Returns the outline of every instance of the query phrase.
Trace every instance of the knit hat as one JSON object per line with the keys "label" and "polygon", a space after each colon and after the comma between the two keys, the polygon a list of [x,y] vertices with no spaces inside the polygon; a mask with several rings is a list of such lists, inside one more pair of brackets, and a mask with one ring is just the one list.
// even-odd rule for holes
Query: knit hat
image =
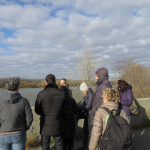
{"label": "knit hat", "polygon": [[87,91],[89,89],[88,85],[84,82],[80,85],[80,90],[83,91]]}

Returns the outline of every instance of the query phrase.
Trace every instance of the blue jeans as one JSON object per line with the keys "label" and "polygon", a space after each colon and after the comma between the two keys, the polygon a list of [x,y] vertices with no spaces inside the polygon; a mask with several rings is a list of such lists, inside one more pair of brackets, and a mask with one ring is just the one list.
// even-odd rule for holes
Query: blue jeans
{"label": "blue jeans", "polygon": [[[56,135],[54,136],[57,150],[64,150],[64,143],[63,136],[61,135]],[[42,150],[50,150],[50,142],[51,136],[48,136],[42,135]]]}
{"label": "blue jeans", "polygon": [[16,134],[4,135],[0,135],[0,150],[12,150],[10,149],[15,150],[25,150],[26,136],[26,131],[24,131]]}
{"label": "blue jeans", "polygon": [[127,116],[129,121],[130,123],[131,121],[131,116]]}

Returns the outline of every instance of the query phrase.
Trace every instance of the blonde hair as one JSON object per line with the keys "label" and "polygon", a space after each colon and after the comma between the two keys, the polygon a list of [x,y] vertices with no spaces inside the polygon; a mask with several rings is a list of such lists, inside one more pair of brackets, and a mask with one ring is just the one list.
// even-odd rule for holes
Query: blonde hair
{"label": "blonde hair", "polygon": [[104,97],[108,99],[108,101],[111,101],[119,103],[120,101],[120,95],[118,90],[113,88],[107,88],[107,89],[103,91],[103,93],[102,97],[104,98]]}
{"label": "blonde hair", "polygon": [[86,92],[84,93],[86,97],[88,90],[87,90],[83,92]]}

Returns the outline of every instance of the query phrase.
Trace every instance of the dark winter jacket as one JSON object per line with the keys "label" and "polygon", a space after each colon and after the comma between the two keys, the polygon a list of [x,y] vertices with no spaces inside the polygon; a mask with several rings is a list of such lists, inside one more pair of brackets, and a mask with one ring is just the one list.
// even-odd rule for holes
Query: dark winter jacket
{"label": "dark winter jacket", "polygon": [[95,74],[97,74],[98,78],[99,78],[96,83],[97,85],[96,91],[94,96],[94,100],[92,108],[91,119],[91,123],[93,126],[94,117],[97,110],[103,103],[103,97],[102,99],[103,91],[104,90],[108,88],[112,88],[111,83],[107,80],[109,79],[108,70],[105,68],[101,68],[97,70]]}
{"label": "dark winter jacket", "polygon": [[38,93],[37,98],[35,105],[35,112],[39,115],[41,116],[40,125],[40,134],[42,135],[46,135],[48,136],[62,134],[64,129],[63,128],[63,123],[64,125],[63,119],[63,115],[64,105],[65,97],[63,92],[59,90],[58,91],[58,86],[55,84],[48,84],[42,91]]}
{"label": "dark winter jacket", "polygon": [[128,90],[123,92],[122,94],[120,91],[121,101],[122,109],[124,110],[127,116],[131,116],[131,114],[129,110],[129,107],[132,103],[133,98],[132,87],[130,84],[128,87]]}
{"label": "dark winter jacket", "polygon": [[78,108],[81,110],[85,110],[86,113],[90,113],[91,111],[94,98],[94,93],[91,88],[89,88],[86,95],[84,97],[84,102],[78,105]]}
{"label": "dark winter jacket", "polygon": [[[64,92],[65,93],[65,97],[64,110],[64,137],[65,139],[72,138],[74,136],[75,132],[75,125],[74,114],[77,113],[78,110],[77,105],[75,101],[71,96],[70,98],[70,94],[69,91],[67,87],[63,85],[61,85],[60,88],[60,90]],[[70,119],[70,113],[71,115],[72,113],[71,117],[72,116]],[[71,111],[70,109],[71,106]]]}
{"label": "dark winter jacket", "polygon": [[4,95],[4,96],[0,101],[0,132],[10,132],[25,131],[29,129],[31,125],[33,120],[33,116],[31,108],[29,103],[27,99],[22,97],[19,92],[9,92]]}
{"label": "dark winter jacket", "polygon": [[70,89],[68,84],[62,84],[58,86],[58,90],[59,89],[61,88],[59,87],[66,86],[68,90],[66,90],[70,92],[69,93],[70,97],[72,97],[72,90]]}

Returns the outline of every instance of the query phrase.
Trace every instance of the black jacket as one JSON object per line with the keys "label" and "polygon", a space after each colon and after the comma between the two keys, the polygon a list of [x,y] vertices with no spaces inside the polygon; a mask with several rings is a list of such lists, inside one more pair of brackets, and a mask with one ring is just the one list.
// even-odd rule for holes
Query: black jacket
{"label": "black jacket", "polygon": [[25,131],[29,129],[31,125],[33,120],[33,116],[31,108],[29,103],[27,99],[22,97],[19,92],[9,92],[4,95],[4,96],[0,101],[0,132],[10,132]]}
{"label": "black jacket", "polygon": [[63,133],[63,123],[64,125],[63,119],[63,115],[64,103],[65,97],[63,92],[59,90],[58,91],[58,86],[55,84],[50,84],[46,86],[45,89],[38,93],[37,98],[35,105],[35,112],[39,115],[41,116],[40,127],[40,134],[43,135],[51,136],[52,135],[57,135]]}
{"label": "black jacket", "polygon": [[94,93],[91,88],[89,88],[86,95],[84,97],[84,102],[78,105],[78,108],[81,110],[85,110],[86,114],[87,113],[91,112],[91,110],[94,98]]}
{"label": "black jacket", "polygon": [[[77,105],[75,101],[71,96],[70,98],[70,94],[68,89],[65,85],[61,85],[60,88],[60,90],[64,92],[65,96],[65,103],[64,116],[64,124],[65,122],[64,131],[64,137],[65,139],[72,138],[74,136],[75,132],[75,125],[74,114],[77,113],[78,110]],[[71,106],[71,110],[69,109],[70,112],[66,113],[68,112],[65,112],[65,111],[69,110],[66,108],[70,108]],[[70,117],[71,114],[71,119]],[[66,116],[67,114],[68,116]],[[69,120],[68,118],[69,117]]]}

